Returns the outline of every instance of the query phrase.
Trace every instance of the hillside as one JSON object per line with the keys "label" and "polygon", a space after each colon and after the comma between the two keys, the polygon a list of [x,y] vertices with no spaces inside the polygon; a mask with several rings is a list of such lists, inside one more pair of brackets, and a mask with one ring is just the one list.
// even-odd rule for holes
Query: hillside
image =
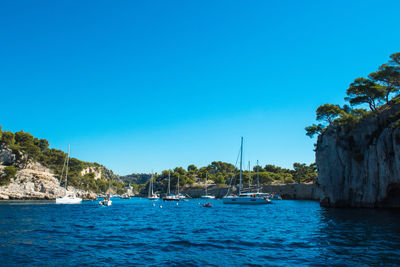
{"label": "hillside", "polygon": [[[49,148],[49,142],[45,139],[34,138],[31,134],[22,131],[14,133],[7,131],[3,132],[0,126],[0,198],[18,198],[22,199],[27,198],[48,198],[52,199],[66,192],[63,188],[65,181],[60,179],[66,157],[66,153],[60,150]],[[113,190],[122,193],[125,186],[112,171],[97,163],[84,162],[75,158],[70,158],[68,181],[68,190],[73,191],[86,198],[93,197],[94,193],[101,193],[106,191],[110,185]]]}

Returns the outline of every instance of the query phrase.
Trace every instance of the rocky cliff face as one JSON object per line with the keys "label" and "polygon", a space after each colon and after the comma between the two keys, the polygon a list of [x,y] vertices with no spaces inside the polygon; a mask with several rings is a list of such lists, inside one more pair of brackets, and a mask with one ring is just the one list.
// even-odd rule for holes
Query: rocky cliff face
{"label": "rocky cliff face", "polygon": [[400,207],[400,132],[398,128],[400,116],[400,104],[391,103],[382,107],[378,112],[363,119],[354,127],[349,127],[334,125],[329,126],[325,132],[319,136],[316,151],[316,160],[319,171],[318,183],[321,189],[321,205],[328,207],[368,207],[372,208],[379,207]]}
{"label": "rocky cliff face", "polygon": [[[66,192],[65,188],[61,187],[59,181],[51,171],[40,164],[31,162],[27,164],[23,159],[21,162],[17,159],[25,156],[21,153],[18,155],[14,154],[12,150],[6,147],[0,146],[0,173],[6,165],[13,165],[19,168],[15,178],[12,178],[10,184],[4,186],[0,186],[0,199],[4,200],[9,199],[55,199],[64,196]],[[86,191],[79,190],[69,186],[68,189],[68,193],[74,194],[84,199],[96,199],[96,194]]]}

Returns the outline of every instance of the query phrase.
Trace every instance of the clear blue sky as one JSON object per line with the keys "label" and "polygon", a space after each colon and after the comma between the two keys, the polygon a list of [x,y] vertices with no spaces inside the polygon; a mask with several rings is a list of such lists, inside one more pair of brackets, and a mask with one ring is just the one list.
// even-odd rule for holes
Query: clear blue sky
{"label": "clear blue sky", "polygon": [[97,1],[3,1],[0,5],[0,66],[1,124],[4,129],[14,131],[23,130],[50,141],[52,147],[65,150],[70,142],[72,156],[88,161],[100,162],[118,174],[157,171],[193,163],[200,167],[216,160],[235,163],[241,136],[245,137],[245,158],[253,163],[258,159],[262,165],[268,163],[290,168],[294,162],[314,162],[313,141],[305,136],[304,127],[313,123],[317,106],[326,103],[342,104],[346,88],[354,78],[366,75],[388,60],[389,54],[400,51],[400,1],[288,1],[284,0],[266,1]]}

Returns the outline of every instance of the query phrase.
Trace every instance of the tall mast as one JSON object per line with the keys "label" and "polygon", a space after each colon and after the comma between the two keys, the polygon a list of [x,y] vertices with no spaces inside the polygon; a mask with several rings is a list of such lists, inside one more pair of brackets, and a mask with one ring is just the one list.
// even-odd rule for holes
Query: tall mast
{"label": "tall mast", "polygon": [[155,195],[154,194],[154,190],[153,192],[154,188],[154,175],[152,171],[151,184],[151,196]]}
{"label": "tall mast", "polygon": [[251,186],[251,179],[250,164],[250,160],[248,163],[249,176],[248,174],[249,180],[249,190]]}
{"label": "tall mast", "polygon": [[65,188],[67,191],[67,186],[68,172],[69,161],[70,149],[70,144],[69,144],[67,157],[67,161],[66,174]]}
{"label": "tall mast", "polygon": [[168,169],[168,188],[167,195],[170,195],[170,172]]}
{"label": "tall mast", "polygon": [[260,186],[259,183],[259,164],[257,159],[257,193],[259,193]]}
{"label": "tall mast", "polygon": [[151,191],[152,193],[152,187],[151,189],[152,185],[152,175],[149,181],[149,184],[148,197],[151,197],[152,195]]}
{"label": "tall mast", "polygon": [[241,137],[241,142],[240,157],[240,179],[239,190],[239,194],[241,193],[242,187],[242,165],[243,149],[243,137]]}
{"label": "tall mast", "polygon": [[178,173],[178,177],[177,188],[177,195],[179,195],[179,175]]}
{"label": "tall mast", "polygon": [[206,186],[205,190],[206,194],[205,194],[207,197],[207,190],[208,184],[208,180],[207,171],[206,173]]}

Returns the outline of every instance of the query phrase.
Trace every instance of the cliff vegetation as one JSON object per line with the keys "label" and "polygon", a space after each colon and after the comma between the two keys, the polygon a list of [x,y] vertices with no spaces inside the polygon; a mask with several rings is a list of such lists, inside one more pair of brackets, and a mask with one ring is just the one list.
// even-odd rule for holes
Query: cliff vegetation
{"label": "cliff vegetation", "polygon": [[318,182],[322,190],[321,199],[321,205],[329,207],[400,207],[400,104],[400,53],[391,54],[389,61],[379,67],[377,71],[371,73],[366,77],[356,78],[346,91],[347,95],[345,99],[349,104],[342,107],[332,104],[325,104],[317,108],[316,118],[319,123],[306,127],[306,134],[311,137],[317,134],[318,138],[316,149],[316,161],[319,173]]}

